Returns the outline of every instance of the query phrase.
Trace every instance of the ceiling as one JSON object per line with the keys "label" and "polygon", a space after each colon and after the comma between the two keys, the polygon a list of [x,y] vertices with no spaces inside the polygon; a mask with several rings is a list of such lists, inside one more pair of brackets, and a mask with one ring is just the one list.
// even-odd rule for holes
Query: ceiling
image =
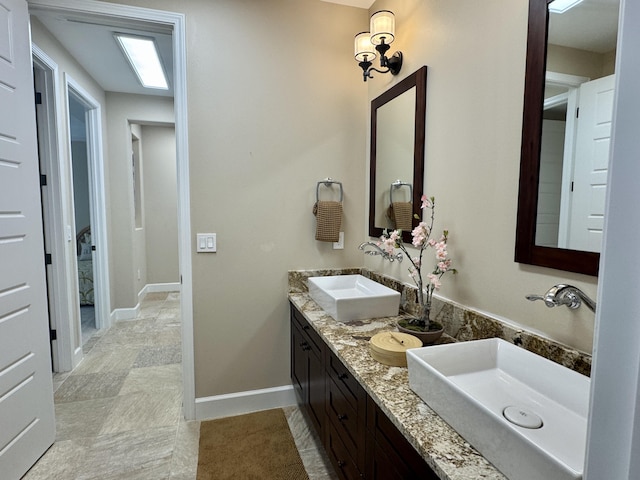
{"label": "ceiling", "polygon": [[[106,19],[96,16],[63,15],[56,13],[36,11],[30,13],[39,19],[51,33],[101,86],[105,91],[158,96],[173,96],[173,62],[171,29],[154,24],[128,21],[117,24],[113,18]],[[133,34],[154,38],[170,85],[169,90],[149,89],[142,87],[113,36],[116,32]]]}
{"label": "ceiling", "polygon": [[549,28],[549,43],[599,53],[607,53],[616,49],[618,24],[619,0],[584,0],[582,3],[562,14],[550,13]]}

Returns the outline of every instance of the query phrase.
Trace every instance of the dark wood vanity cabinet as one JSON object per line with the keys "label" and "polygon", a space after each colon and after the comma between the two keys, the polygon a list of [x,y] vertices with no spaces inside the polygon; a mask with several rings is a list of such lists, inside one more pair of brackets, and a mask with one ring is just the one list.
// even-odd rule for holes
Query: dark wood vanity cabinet
{"label": "dark wood vanity cabinet", "polygon": [[308,415],[323,441],[324,447],[338,476],[343,480],[368,479],[388,480],[397,479],[438,479],[423,459],[375,403],[346,367],[325,344],[299,311],[291,304],[291,376],[300,405]]}
{"label": "dark wood vanity cabinet", "polygon": [[413,447],[400,432],[397,428],[369,396],[367,402],[367,428],[369,440],[367,444],[365,477],[369,479],[384,480],[405,480],[412,479],[435,480],[439,478],[431,469]]}
{"label": "dark wood vanity cabinet", "polygon": [[324,432],[325,415],[324,411],[325,397],[324,344],[318,335],[297,310],[291,307],[291,378],[300,403],[305,409],[321,437]]}

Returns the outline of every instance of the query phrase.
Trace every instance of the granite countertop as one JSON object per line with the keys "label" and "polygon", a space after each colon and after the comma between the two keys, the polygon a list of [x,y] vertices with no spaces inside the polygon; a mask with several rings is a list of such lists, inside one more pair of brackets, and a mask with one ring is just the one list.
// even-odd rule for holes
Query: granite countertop
{"label": "granite countertop", "polygon": [[346,324],[336,321],[317,305],[308,294],[291,292],[289,298],[324,340],[328,346],[343,362],[371,397],[422,456],[437,475],[444,480],[507,479],[500,472],[472,447],[409,388],[408,379],[408,369],[404,367],[390,367],[377,362],[369,354],[369,338],[378,332],[395,329],[394,323],[399,317],[389,317],[366,320]]}

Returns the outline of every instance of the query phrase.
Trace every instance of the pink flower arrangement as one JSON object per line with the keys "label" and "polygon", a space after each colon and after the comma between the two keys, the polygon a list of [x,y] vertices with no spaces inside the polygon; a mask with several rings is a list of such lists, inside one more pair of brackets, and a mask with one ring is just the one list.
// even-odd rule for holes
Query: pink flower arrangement
{"label": "pink flower arrangement", "polygon": [[[435,198],[424,195],[421,198],[421,209],[431,209],[431,214],[429,223],[422,221],[412,230],[412,245],[420,251],[417,257],[411,257],[402,241],[401,230],[396,230],[382,236],[379,243],[389,254],[393,254],[395,248],[399,248],[411,262],[409,273],[417,287],[418,297],[418,303],[421,308],[421,316],[409,322],[426,329],[429,325],[429,313],[431,308],[433,292],[441,287],[441,280],[443,275],[448,272],[455,274],[457,270],[451,267],[453,262],[448,256],[447,246],[448,230],[444,230],[439,240],[431,239],[435,215]],[[423,254],[427,248],[433,248],[435,252],[435,265],[433,270],[426,275],[426,285],[422,278]]]}

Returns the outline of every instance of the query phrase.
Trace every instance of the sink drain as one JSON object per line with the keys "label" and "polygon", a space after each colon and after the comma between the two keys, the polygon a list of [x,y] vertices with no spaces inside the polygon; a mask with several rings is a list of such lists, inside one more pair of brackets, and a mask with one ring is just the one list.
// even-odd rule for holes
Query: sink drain
{"label": "sink drain", "polygon": [[510,422],[521,427],[532,429],[537,429],[542,427],[543,423],[541,417],[534,413],[524,408],[513,406],[508,406],[503,411],[503,416]]}

